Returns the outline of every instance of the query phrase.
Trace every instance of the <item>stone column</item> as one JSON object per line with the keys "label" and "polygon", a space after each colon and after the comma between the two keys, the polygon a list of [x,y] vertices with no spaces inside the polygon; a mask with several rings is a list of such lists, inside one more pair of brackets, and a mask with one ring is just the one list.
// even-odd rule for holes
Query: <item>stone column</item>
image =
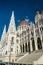
{"label": "stone column", "polygon": [[24,40],[24,54],[26,52],[25,43],[25,37]]}
{"label": "stone column", "polygon": [[36,35],[35,29],[35,25],[33,25],[34,31],[34,38],[35,46],[35,50],[38,50],[37,40]]}
{"label": "stone column", "polygon": [[31,26],[29,27],[30,39],[30,52],[34,51],[33,50],[32,45],[31,34]]}
{"label": "stone column", "polygon": [[38,38],[34,38],[35,44],[35,50],[38,50],[37,39]]}
{"label": "stone column", "polygon": [[24,54],[25,52],[25,42],[24,44]]}
{"label": "stone column", "polygon": [[33,50],[32,45],[32,40],[30,38],[30,52],[34,51]]}
{"label": "stone column", "polygon": [[42,35],[40,35],[40,36],[42,47],[43,50],[43,44],[42,39]]}
{"label": "stone column", "polygon": [[39,22],[38,23],[39,33],[41,41],[42,44],[42,35],[41,34]]}
{"label": "stone column", "polygon": [[28,35],[27,37],[27,53],[28,51]]}
{"label": "stone column", "polygon": [[28,41],[27,43],[27,53],[28,51]]}
{"label": "stone column", "polygon": [[42,41],[41,34],[39,22],[38,23],[39,33],[41,41]]}
{"label": "stone column", "polygon": [[42,36],[42,50],[43,48],[43,34]]}
{"label": "stone column", "polygon": [[24,53],[25,51],[25,42],[24,44]]}
{"label": "stone column", "polygon": [[23,52],[23,44],[22,46],[22,54]]}

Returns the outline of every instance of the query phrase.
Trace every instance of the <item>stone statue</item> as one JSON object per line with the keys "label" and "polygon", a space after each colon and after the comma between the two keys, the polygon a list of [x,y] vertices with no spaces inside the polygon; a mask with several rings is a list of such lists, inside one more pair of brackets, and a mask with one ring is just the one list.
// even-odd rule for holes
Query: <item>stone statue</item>
{"label": "stone statue", "polygon": [[41,15],[40,15],[38,10],[37,9],[35,19],[35,23],[36,23],[41,20]]}

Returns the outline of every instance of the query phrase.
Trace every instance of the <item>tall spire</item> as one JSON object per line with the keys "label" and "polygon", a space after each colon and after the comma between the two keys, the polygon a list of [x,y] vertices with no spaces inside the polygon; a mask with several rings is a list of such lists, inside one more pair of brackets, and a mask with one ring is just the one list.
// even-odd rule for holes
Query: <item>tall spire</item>
{"label": "tall spire", "polygon": [[9,26],[8,31],[8,32],[12,32],[16,30],[15,21],[14,15],[14,11],[12,11],[12,14]]}
{"label": "tall spire", "polygon": [[12,11],[12,17],[11,15],[10,25],[14,25],[14,11]]}
{"label": "tall spire", "polygon": [[6,35],[6,26],[5,24],[4,28],[1,39],[2,41]]}

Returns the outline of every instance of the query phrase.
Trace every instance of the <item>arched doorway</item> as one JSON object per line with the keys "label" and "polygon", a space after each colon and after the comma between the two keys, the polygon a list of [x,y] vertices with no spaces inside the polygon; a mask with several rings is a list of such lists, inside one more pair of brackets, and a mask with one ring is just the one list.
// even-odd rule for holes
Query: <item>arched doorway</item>
{"label": "arched doorway", "polygon": [[30,54],[30,42],[28,42],[28,48]]}
{"label": "arched doorway", "polygon": [[42,36],[42,49],[43,47],[43,34]]}
{"label": "arched doorway", "polygon": [[22,45],[20,45],[21,52],[22,54]]}
{"label": "arched doorway", "polygon": [[38,49],[40,49],[38,50],[42,49],[42,45],[41,40],[40,38],[37,38]]}
{"label": "arched doorway", "polygon": [[42,43],[43,41],[43,35],[42,37]]}
{"label": "arched doorway", "polygon": [[27,51],[27,43],[25,43],[26,53]]}
{"label": "arched doorway", "polygon": [[32,39],[32,43],[33,51],[35,50],[35,44],[34,39]]}
{"label": "arched doorway", "polygon": [[24,51],[24,43],[23,45],[23,53]]}

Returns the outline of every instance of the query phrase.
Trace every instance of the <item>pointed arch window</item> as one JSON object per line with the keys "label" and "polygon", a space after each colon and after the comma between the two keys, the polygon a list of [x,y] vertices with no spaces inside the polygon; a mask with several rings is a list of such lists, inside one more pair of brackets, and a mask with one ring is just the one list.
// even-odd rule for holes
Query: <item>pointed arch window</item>
{"label": "pointed arch window", "polygon": [[14,37],[12,37],[11,40],[11,44],[14,44]]}
{"label": "pointed arch window", "polygon": [[14,41],[14,37],[12,37],[11,40],[12,43]]}
{"label": "pointed arch window", "polygon": [[7,55],[7,51],[6,50],[5,55]]}
{"label": "pointed arch window", "polygon": [[13,52],[13,48],[11,48],[11,52]]}

